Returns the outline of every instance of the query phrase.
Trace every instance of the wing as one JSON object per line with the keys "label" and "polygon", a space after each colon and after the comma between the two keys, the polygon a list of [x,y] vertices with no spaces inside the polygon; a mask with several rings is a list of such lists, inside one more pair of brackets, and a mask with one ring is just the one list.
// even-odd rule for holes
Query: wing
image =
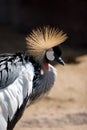
{"label": "wing", "polygon": [[[38,63],[36,63],[32,57],[26,54],[21,53],[17,53],[15,54],[0,54],[0,109],[2,112],[0,114],[0,120],[4,119],[2,120],[6,123],[3,123],[3,130],[5,125],[7,128],[7,130],[12,130],[16,123],[21,117],[26,107],[30,102],[30,95],[32,92],[32,88],[34,84],[34,80],[35,82],[40,74],[41,67],[40,66]],[[1,126],[0,128],[1,130]],[[4,88],[6,89],[3,89]]]}
{"label": "wing", "polygon": [[19,74],[21,71],[21,66],[28,62],[29,62],[29,56],[27,56],[21,53],[18,53],[14,54],[0,54],[0,89],[2,89],[6,87],[15,81],[15,80],[19,75]]}

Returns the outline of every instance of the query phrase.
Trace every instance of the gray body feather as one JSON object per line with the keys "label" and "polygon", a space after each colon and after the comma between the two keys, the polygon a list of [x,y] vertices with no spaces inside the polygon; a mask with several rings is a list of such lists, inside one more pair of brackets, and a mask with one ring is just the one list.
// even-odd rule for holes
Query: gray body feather
{"label": "gray body feather", "polygon": [[57,72],[56,74],[56,70],[53,66],[49,65],[50,66],[50,70],[48,72],[46,69],[43,63],[41,66],[43,70],[43,74],[42,74],[35,80],[33,84],[34,84],[33,88],[32,93],[30,96],[30,98],[32,101],[32,102],[37,99],[39,99],[37,98],[43,95],[49,91],[52,87],[54,84],[56,78]]}

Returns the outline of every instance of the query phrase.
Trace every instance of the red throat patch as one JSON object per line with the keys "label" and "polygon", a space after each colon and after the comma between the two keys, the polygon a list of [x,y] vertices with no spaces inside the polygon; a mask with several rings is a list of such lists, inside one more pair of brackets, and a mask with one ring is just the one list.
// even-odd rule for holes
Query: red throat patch
{"label": "red throat patch", "polygon": [[45,63],[45,66],[47,70],[50,70],[50,65],[47,63]]}

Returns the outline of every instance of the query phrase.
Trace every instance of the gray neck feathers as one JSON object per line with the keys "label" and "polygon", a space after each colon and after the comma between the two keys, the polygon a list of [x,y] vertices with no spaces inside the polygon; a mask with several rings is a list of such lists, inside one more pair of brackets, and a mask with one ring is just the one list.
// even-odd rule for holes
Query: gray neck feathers
{"label": "gray neck feathers", "polygon": [[54,84],[56,77],[56,71],[54,67],[50,65],[50,70],[49,71],[46,69],[44,64],[40,65],[42,66],[43,74],[41,74],[39,78],[36,80],[35,85],[32,92],[31,96],[31,100],[33,101],[37,99],[39,97],[40,97],[46,93],[51,89]]}

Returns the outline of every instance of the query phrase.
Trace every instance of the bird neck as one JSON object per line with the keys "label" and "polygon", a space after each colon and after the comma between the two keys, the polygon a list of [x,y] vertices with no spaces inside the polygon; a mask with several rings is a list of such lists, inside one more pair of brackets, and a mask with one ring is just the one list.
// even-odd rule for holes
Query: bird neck
{"label": "bird neck", "polygon": [[34,81],[32,93],[30,98],[32,102],[32,103],[37,99],[46,93],[51,89],[54,84],[56,77],[56,71],[54,67],[47,63],[43,63],[43,62],[39,65],[41,65],[41,68],[43,72],[43,74],[39,74],[41,75]]}

